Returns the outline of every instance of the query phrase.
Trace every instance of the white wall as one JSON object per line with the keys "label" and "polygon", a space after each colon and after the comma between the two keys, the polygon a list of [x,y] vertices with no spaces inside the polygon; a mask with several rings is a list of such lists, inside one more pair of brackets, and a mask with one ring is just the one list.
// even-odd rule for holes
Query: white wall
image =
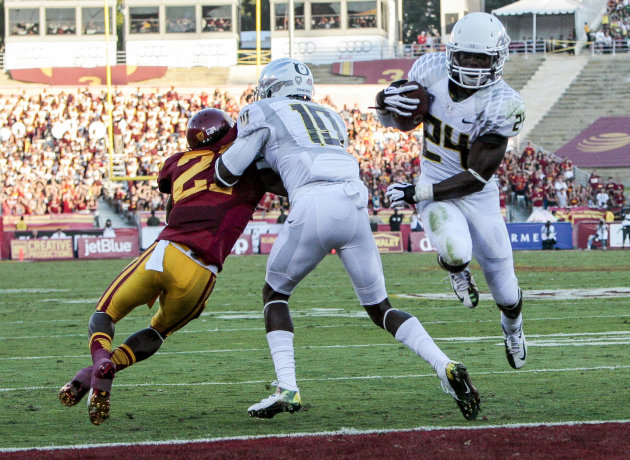
{"label": "white wall", "polygon": [[[387,38],[379,35],[358,35],[346,36],[294,37],[294,58],[315,64],[323,64],[341,61],[360,61],[382,59],[395,56],[386,56],[389,50],[394,48],[388,45]],[[276,37],[271,39],[272,59],[289,57],[289,39],[284,37]]]}
{"label": "white wall", "polygon": [[237,41],[233,39],[201,39],[197,40],[166,40],[128,41],[126,45],[127,65],[134,65],[182,67],[200,66],[205,67],[223,67],[236,65],[237,51]]}
{"label": "white wall", "polygon": [[103,38],[103,42],[77,40],[73,42],[47,42],[43,41],[31,42],[7,42],[5,46],[4,65],[6,70],[30,68],[61,67],[88,67],[105,66],[107,60],[106,49],[109,48],[109,57],[111,66],[116,63],[116,43],[111,41],[108,48]]}

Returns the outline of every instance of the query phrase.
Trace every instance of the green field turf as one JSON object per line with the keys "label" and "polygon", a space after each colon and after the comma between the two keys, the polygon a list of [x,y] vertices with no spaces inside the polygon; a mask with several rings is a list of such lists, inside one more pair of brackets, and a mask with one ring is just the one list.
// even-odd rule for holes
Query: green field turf
{"label": "green field turf", "polygon": [[[99,427],[90,424],[84,402],[70,409],[57,402],[57,390],[90,361],[87,345],[87,323],[99,296],[128,261],[0,262],[0,448],[209,438],[286,433],[307,433],[338,430],[400,429],[427,426],[474,426],[545,422],[630,420],[630,252],[612,251],[515,252],[517,275],[525,293],[524,316],[530,354],[525,369],[511,370],[505,358],[498,311],[486,295],[474,311],[458,303],[442,270],[438,268],[434,254],[383,255],[383,263],[392,304],[417,316],[439,345],[453,359],[465,362],[482,396],[482,411],[477,422],[466,422],[451,397],[443,393],[431,367],[367,318],[337,257],[331,255],[300,285],[292,299],[298,379],[306,412],[279,415],[268,421],[249,418],[246,407],[269,395],[274,390],[268,386],[275,376],[265,337],[260,297],[266,256],[230,257],[202,316],[169,338],[155,356],[119,373],[113,383],[111,419]],[[141,306],[118,324],[114,345],[148,324],[152,312]],[[483,295],[488,291],[477,265],[472,268]],[[548,290],[532,298],[533,290]]]}

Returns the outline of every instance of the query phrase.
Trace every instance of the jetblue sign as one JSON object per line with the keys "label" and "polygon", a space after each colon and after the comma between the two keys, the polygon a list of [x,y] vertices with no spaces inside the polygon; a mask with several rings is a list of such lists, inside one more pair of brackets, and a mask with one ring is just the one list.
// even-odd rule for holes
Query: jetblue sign
{"label": "jetblue sign", "polygon": [[[531,250],[542,249],[541,227],[545,224],[541,223],[506,223],[513,251],[514,250]],[[557,235],[555,247],[559,249],[573,249],[572,236],[572,227],[571,223],[565,222],[557,222],[553,224]]]}

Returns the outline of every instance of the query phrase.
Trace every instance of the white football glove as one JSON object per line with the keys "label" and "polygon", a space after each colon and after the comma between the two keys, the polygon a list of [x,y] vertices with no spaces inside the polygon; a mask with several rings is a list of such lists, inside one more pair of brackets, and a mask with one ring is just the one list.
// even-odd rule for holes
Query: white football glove
{"label": "white football glove", "polygon": [[413,184],[407,183],[393,183],[388,186],[385,196],[389,199],[390,203],[390,208],[397,208],[402,207],[406,204],[415,204],[417,201],[412,197],[415,193],[415,188]]}
{"label": "white football glove", "polygon": [[406,204],[414,205],[419,202],[433,200],[433,184],[419,184],[415,186],[409,183],[393,183],[387,188],[386,195],[390,202],[390,208],[396,208],[404,206]]}
{"label": "white football glove", "polygon": [[418,85],[415,83],[408,83],[399,87],[389,86],[383,90],[382,101],[382,109],[397,113],[402,116],[410,116],[413,110],[417,109],[420,99],[405,97],[404,93],[418,89]]}

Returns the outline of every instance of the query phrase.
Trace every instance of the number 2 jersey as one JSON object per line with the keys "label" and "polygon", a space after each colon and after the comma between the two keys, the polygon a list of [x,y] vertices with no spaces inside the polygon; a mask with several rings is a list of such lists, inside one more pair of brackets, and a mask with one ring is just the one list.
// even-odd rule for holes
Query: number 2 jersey
{"label": "number 2 jersey", "polygon": [[235,243],[244,230],[265,190],[254,166],[247,169],[241,180],[234,187],[220,187],[214,184],[215,163],[220,154],[230,146],[236,137],[236,127],[233,127],[223,139],[211,148],[202,148],[174,154],[166,160],[158,176],[159,191],[172,194],[173,206],[167,225],[158,236],[158,240],[166,240],[185,245],[193,251],[205,264],[217,266],[219,271]]}
{"label": "number 2 jersey", "polygon": [[424,146],[421,161],[422,176],[435,183],[446,179],[467,169],[467,156],[472,143],[481,136],[488,134],[495,134],[508,138],[516,135],[521,131],[525,117],[523,101],[519,93],[502,80],[488,87],[480,89],[463,101],[454,102],[450,95],[445,52],[426,53],[417,59],[408,74],[408,80],[420,83],[434,98],[428,115],[424,121]]}
{"label": "number 2 jersey", "polygon": [[[247,155],[251,157],[238,160],[234,158],[235,163],[246,164],[262,156],[272,169],[279,173],[290,199],[294,201],[296,190],[304,185],[321,182],[342,182],[359,180],[359,166],[355,158],[346,151],[347,141],[347,129],[344,121],[335,111],[313,102],[283,97],[271,97],[250,104],[240,112],[237,124],[239,141],[249,138],[256,139],[257,148],[253,151],[241,150],[238,155]],[[230,156],[232,152],[228,151],[222,160],[227,165],[231,163]]]}

